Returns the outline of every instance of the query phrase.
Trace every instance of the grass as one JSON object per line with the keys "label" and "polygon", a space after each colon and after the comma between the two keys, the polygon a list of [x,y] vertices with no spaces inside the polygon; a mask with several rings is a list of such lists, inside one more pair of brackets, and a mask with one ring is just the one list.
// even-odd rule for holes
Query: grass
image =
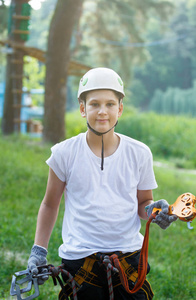
{"label": "grass", "polygon": [[[163,231],[155,224],[151,225],[150,233],[149,254],[149,261],[152,267],[148,278],[152,285],[155,295],[154,299],[160,300],[167,299],[187,299],[185,300],[195,299],[196,285],[196,270],[193,263],[194,259],[193,253],[196,246],[195,233],[195,229],[189,230],[186,223],[179,220],[172,224],[167,230]],[[154,191],[154,199],[159,199],[164,198],[172,205],[178,196],[186,192],[190,192],[195,193],[195,175],[193,174],[179,172],[179,169],[168,169],[155,167],[155,173],[159,188]]]}
{"label": "grass", "polygon": [[[0,136],[0,153],[1,157],[0,180],[0,210],[1,214],[0,231],[0,299],[10,299],[9,292],[11,282],[11,278],[14,272],[26,269],[28,257],[33,243],[36,223],[36,218],[40,203],[44,194],[47,180],[48,168],[44,161],[50,156],[50,145],[43,145],[40,141],[30,140],[27,138],[14,136],[7,138]],[[178,221],[165,231],[160,229],[156,224],[152,224],[150,230],[149,257],[149,262],[151,266],[151,272],[147,275],[155,294],[154,300],[177,300],[182,299],[186,300],[195,299],[196,291],[196,279],[195,256],[196,241],[195,237],[196,221],[194,230],[187,230],[186,223]],[[167,199],[170,204],[174,202],[179,195],[185,192],[189,192],[196,193],[195,188],[195,175],[188,172],[181,172],[172,166],[172,168],[159,167],[155,166],[155,173],[159,188],[153,192],[155,200],[163,198]],[[61,243],[61,224],[63,215],[64,205],[62,200],[59,216],[51,237],[49,247],[48,262],[58,266],[60,262],[57,251],[58,247]],[[44,285],[40,287],[40,294],[39,299],[43,300],[47,299],[54,300],[58,297],[59,286],[54,287],[51,277]],[[145,223],[143,220],[141,230],[143,234],[145,230]]]}

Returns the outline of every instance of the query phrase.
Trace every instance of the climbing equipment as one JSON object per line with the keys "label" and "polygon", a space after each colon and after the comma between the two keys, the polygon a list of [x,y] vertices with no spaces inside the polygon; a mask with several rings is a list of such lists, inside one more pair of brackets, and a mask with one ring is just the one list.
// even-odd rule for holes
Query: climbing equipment
{"label": "climbing equipment", "polygon": [[122,95],[122,99],[125,96],[123,84],[123,82],[119,75],[114,71],[112,69],[106,68],[94,68],[90,70],[81,78],[79,85],[78,94],[78,99],[79,99],[82,93],[89,91],[100,89],[108,89],[113,90],[120,93]]}
{"label": "climbing equipment", "polygon": [[[181,221],[187,222],[187,225],[189,229],[193,229],[194,228],[190,225],[192,221],[196,216],[196,210],[195,206],[196,202],[196,198],[193,194],[189,193],[184,193],[177,198],[174,204],[170,205],[169,204],[169,209],[168,214],[171,215],[177,215]],[[154,208],[153,211],[157,216],[161,210],[162,209]]]}
{"label": "climbing equipment", "polygon": [[[102,289],[102,283],[100,282],[98,274],[95,274],[94,264],[98,264],[100,268],[103,264],[106,268],[106,274],[108,286],[109,295],[109,299],[112,300],[114,299],[113,287],[114,288],[122,284],[128,292],[128,281],[132,283],[134,286],[138,279],[138,271],[126,260],[135,254],[141,251],[136,251],[132,253],[121,254],[123,252],[116,252],[111,254],[101,253],[97,253],[85,258],[84,264],[80,268],[74,276],[74,280],[81,286],[82,286],[84,282]],[[153,293],[149,282],[144,278],[143,286],[139,287],[138,290],[141,288],[145,293],[148,300],[151,300],[153,297]],[[72,296],[72,290],[66,283],[64,287],[59,294],[59,300],[63,300],[66,299],[66,296]],[[114,275],[112,278],[112,274]],[[147,267],[146,272],[147,274]]]}
{"label": "climbing equipment", "polygon": [[[116,254],[111,255],[111,260],[113,263],[115,267],[119,272],[121,283],[124,287],[127,292],[133,294],[131,293],[135,293],[141,289],[145,281],[147,272],[148,260],[148,249],[149,233],[149,229],[151,221],[155,218],[156,214],[152,214],[149,219],[146,225],[146,229],[143,243],[140,255],[139,263],[138,268],[138,277],[133,289],[130,290],[129,287],[128,281],[125,273]],[[110,298],[111,300],[114,298]]]}
{"label": "climbing equipment", "polygon": [[[52,264],[48,265],[38,266],[38,271],[39,271],[37,275],[33,275],[29,270],[29,269],[23,271],[17,272],[12,276],[12,281],[11,285],[10,294],[12,296],[17,296],[17,300],[31,300],[39,296],[39,291],[38,278],[42,276],[48,275],[52,276],[54,284],[55,285],[57,285],[57,279],[62,288],[63,288],[64,284],[59,276],[60,273],[64,273],[67,277],[68,278],[67,283],[71,288],[72,289],[73,297],[74,300],[77,300],[77,291],[78,291],[80,287],[71,274],[63,268],[64,266],[63,264],[55,268]],[[22,294],[27,293],[31,291],[33,286],[34,286],[34,293],[30,295],[25,298],[22,298]],[[42,268],[45,268],[49,271],[46,273],[41,273]],[[28,285],[24,288],[20,288],[20,286],[23,286],[26,282],[27,284]],[[64,299],[68,300],[68,297]]]}
{"label": "climbing equipment", "polygon": [[[159,213],[162,210],[155,208],[148,221],[146,224],[146,229],[143,243],[139,259],[138,270],[135,270],[131,265],[126,262],[126,258],[127,258],[135,253],[127,254],[118,253],[108,254],[94,254],[86,258],[83,265],[75,275],[74,278],[70,273],[64,269],[64,264],[57,267],[50,265],[38,266],[38,275],[32,275],[28,269],[14,274],[12,278],[12,282],[10,292],[12,296],[17,296],[17,300],[31,300],[39,296],[38,278],[47,275],[51,275],[56,286],[57,283],[56,279],[57,279],[62,289],[59,294],[59,300],[68,300],[69,295],[73,295],[73,299],[77,300],[77,293],[84,282],[89,283],[98,287],[101,287],[97,274],[93,273],[93,265],[99,260],[106,266],[107,272],[107,277],[109,293],[109,299],[112,300],[114,299],[113,287],[115,287],[122,284],[125,289],[128,293],[135,293],[141,289],[145,292],[148,300],[153,299],[153,293],[149,283],[146,279],[148,260],[149,228],[152,221]],[[170,205],[168,214],[170,215],[174,214],[178,216],[180,220],[188,223],[191,230],[190,222],[196,217],[196,211],[195,207],[196,201],[196,197],[190,193],[184,193],[178,197],[174,204]],[[34,285],[35,293],[22,299],[21,295],[32,290],[32,286]],[[64,285],[59,275],[65,274],[68,279]],[[112,278],[111,272],[120,274],[118,277]],[[41,268],[47,268],[48,273],[41,273]],[[133,284],[133,288],[130,289],[128,281],[130,280]],[[26,282],[26,287],[20,288]],[[22,275],[23,279],[19,279]]]}

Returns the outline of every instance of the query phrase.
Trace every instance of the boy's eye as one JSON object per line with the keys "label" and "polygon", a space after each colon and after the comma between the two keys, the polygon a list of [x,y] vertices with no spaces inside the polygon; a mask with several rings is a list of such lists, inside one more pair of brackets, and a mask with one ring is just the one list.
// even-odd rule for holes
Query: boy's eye
{"label": "boy's eye", "polygon": [[110,107],[114,106],[114,103],[109,103],[106,105]]}

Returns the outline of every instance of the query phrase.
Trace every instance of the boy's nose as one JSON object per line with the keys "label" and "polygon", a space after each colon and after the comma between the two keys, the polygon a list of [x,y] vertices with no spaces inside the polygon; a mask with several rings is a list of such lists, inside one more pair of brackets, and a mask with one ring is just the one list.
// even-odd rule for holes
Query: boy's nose
{"label": "boy's nose", "polygon": [[99,110],[99,114],[105,114],[106,112],[106,107],[103,105],[102,105]]}

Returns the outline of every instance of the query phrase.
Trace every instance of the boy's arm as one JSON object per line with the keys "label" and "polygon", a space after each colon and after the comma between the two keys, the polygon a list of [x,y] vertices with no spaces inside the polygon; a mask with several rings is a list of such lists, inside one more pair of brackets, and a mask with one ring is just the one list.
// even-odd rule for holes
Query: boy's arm
{"label": "boy's arm", "polygon": [[154,203],[153,199],[153,195],[152,190],[139,190],[137,191],[138,205],[138,214],[141,219],[148,220],[148,217],[146,213],[145,208],[146,206],[151,204]]}
{"label": "boy's arm", "polygon": [[37,224],[35,238],[35,244],[43,247],[47,249],[50,237],[56,220],[57,219],[59,207],[61,199],[65,186],[65,182],[63,182],[59,179],[51,168],[50,167],[49,172],[48,181],[45,195],[40,207],[37,220]]}
{"label": "boy's arm", "polygon": [[[45,195],[40,207],[37,220],[37,224],[35,238],[35,243],[31,250],[31,253],[28,262],[28,268],[34,275],[38,274],[38,266],[41,266],[47,264],[47,258],[46,260],[47,253],[47,249],[50,237],[58,214],[60,202],[65,187],[65,183],[60,180],[55,174],[50,167],[49,172],[48,181]],[[45,275],[38,279],[38,284],[42,284],[48,279],[49,275]],[[46,273],[47,269],[42,268],[42,273]]]}

